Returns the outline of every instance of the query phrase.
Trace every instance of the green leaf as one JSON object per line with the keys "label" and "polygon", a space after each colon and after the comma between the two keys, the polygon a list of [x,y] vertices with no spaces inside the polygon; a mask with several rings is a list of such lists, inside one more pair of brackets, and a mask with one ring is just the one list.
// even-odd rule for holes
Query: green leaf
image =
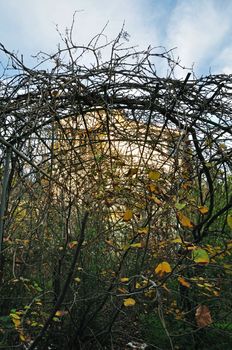
{"label": "green leaf", "polygon": [[197,248],[192,251],[192,259],[198,264],[208,264],[210,261],[209,255],[208,255],[207,251],[201,248]]}
{"label": "green leaf", "polygon": [[175,203],[175,207],[177,210],[181,210],[186,207],[186,203],[182,203],[179,202]]}
{"label": "green leaf", "polygon": [[228,226],[232,229],[232,215],[229,214],[227,217],[227,222]]}

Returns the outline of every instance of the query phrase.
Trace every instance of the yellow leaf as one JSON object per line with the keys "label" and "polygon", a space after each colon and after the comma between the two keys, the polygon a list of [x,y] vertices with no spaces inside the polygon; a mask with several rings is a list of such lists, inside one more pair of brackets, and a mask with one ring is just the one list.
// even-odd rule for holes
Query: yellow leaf
{"label": "yellow leaf", "polygon": [[159,264],[158,265],[155,270],[155,273],[161,276],[165,273],[170,273],[172,270],[170,264],[167,262],[163,262]]}
{"label": "yellow leaf", "polygon": [[190,288],[190,286],[191,286],[189,282],[187,282],[184,278],[180,276],[179,278],[178,276],[178,279],[179,283],[185,287]]}
{"label": "yellow leaf", "polygon": [[123,216],[123,220],[126,222],[131,220],[133,216],[133,212],[129,209],[127,209],[124,214]]}
{"label": "yellow leaf", "polygon": [[148,232],[148,227],[142,227],[138,229],[138,233],[141,234],[147,234]]}
{"label": "yellow leaf", "polygon": [[60,317],[58,316],[62,316],[62,311],[56,311],[55,316]]}
{"label": "yellow leaf", "polygon": [[19,337],[22,342],[25,342],[26,340],[26,338],[23,333],[20,333]]}
{"label": "yellow leaf", "polygon": [[209,210],[208,207],[204,206],[198,206],[198,210],[202,215],[203,213],[203,215],[208,213]]}
{"label": "yellow leaf", "polygon": [[141,248],[142,246],[143,245],[139,242],[140,243],[134,243],[130,245],[130,247],[135,248]]}
{"label": "yellow leaf", "polygon": [[207,287],[213,287],[213,285],[209,283],[204,283],[204,286]]}
{"label": "yellow leaf", "polygon": [[69,243],[68,246],[71,250],[72,249],[76,247],[78,243],[77,241],[73,241]]}
{"label": "yellow leaf", "polygon": [[220,292],[215,290],[214,292],[213,290],[213,293],[216,297],[220,295]]}
{"label": "yellow leaf", "polygon": [[80,281],[82,280],[78,277],[74,278],[74,281],[78,283],[82,282]]}
{"label": "yellow leaf", "polygon": [[151,192],[159,193],[159,190],[157,186],[153,184],[149,184],[148,187]]}
{"label": "yellow leaf", "polygon": [[149,197],[149,199],[153,200],[157,205],[162,205],[162,201],[160,201],[155,195],[151,195],[153,196]]}
{"label": "yellow leaf", "polygon": [[223,266],[225,270],[225,273],[230,274],[232,274],[232,265],[228,264],[224,264]]}
{"label": "yellow leaf", "polygon": [[136,208],[141,209],[147,208],[146,207],[146,203],[144,202],[138,202],[140,203],[135,203]]}
{"label": "yellow leaf", "polygon": [[15,313],[11,313],[10,316],[13,320],[14,319],[20,320],[20,316],[19,315]]}
{"label": "yellow leaf", "polygon": [[65,315],[67,315],[68,312],[63,310],[58,310],[55,314],[56,317],[61,317]]}
{"label": "yellow leaf", "polygon": [[232,265],[230,264],[225,264],[222,266],[226,269],[231,269],[232,267]]}
{"label": "yellow leaf", "polygon": [[177,217],[180,223],[183,227],[189,228],[193,228],[194,226],[190,219],[183,214],[184,213],[178,212],[177,215]]}
{"label": "yellow leaf", "polygon": [[17,319],[13,318],[12,321],[14,324],[17,329],[19,327],[21,323],[20,319]]}
{"label": "yellow leaf", "polygon": [[232,215],[229,214],[227,217],[227,222],[228,226],[232,229]]}
{"label": "yellow leaf", "polygon": [[130,245],[128,244],[124,245],[121,247],[122,250],[127,251],[130,247]]}
{"label": "yellow leaf", "polygon": [[28,245],[29,244],[29,240],[26,239],[22,241],[24,243],[22,244]]}
{"label": "yellow leaf", "polygon": [[148,176],[150,180],[154,180],[155,181],[159,179],[161,175],[158,171],[150,171],[148,174]]}
{"label": "yellow leaf", "polygon": [[181,238],[179,237],[170,241],[172,242],[170,243],[178,243],[182,244],[183,242]]}
{"label": "yellow leaf", "polygon": [[123,300],[125,301],[123,303],[125,307],[130,307],[135,305],[136,301],[132,298],[128,298]]}
{"label": "yellow leaf", "polygon": [[188,247],[187,245],[187,250],[192,251],[196,249],[197,248],[193,245],[189,245]]}
{"label": "yellow leaf", "polygon": [[129,280],[129,278],[125,277],[123,277],[119,280],[122,282],[128,282]]}
{"label": "yellow leaf", "polygon": [[146,297],[150,298],[154,298],[155,294],[155,290],[153,289],[149,290],[144,292],[144,293]]}
{"label": "yellow leaf", "polygon": [[[24,314],[24,312],[22,311],[17,311],[16,314],[20,316]],[[39,300],[38,299],[38,301],[39,301]]]}

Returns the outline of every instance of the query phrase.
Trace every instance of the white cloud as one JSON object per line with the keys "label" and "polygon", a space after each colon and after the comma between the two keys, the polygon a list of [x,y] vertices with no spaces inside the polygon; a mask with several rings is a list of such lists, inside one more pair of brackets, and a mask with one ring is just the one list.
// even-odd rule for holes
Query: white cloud
{"label": "white cloud", "polygon": [[[1,4],[0,40],[10,50],[14,50],[24,54],[25,58],[41,50],[50,53],[55,52],[60,39],[56,31],[56,24],[58,24],[61,32],[64,33],[66,27],[70,27],[73,14],[77,10],[74,34],[74,39],[77,44],[87,44],[94,35],[99,33],[109,20],[105,33],[109,40],[115,38],[119,32],[125,19],[125,29],[131,36],[129,45],[139,45],[139,49],[146,49],[149,45],[156,46],[163,45],[168,49],[176,47],[175,55],[180,57],[182,64],[190,68],[194,62],[195,71],[199,74],[207,74],[211,66],[213,73],[216,69],[225,72],[230,71],[232,46],[230,39],[232,32],[231,18],[232,14],[232,0],[176,0],[119,0],[115,1],[103,0],[26,0],[17,1],[8,0]],[[162,75],[166,75],[167,66],[156,64]],[[185,72],[179,73],[182,77]]]}
{"label": "white cloud", "polygon": [[[12,49],[16,49],[29,53],[34,53],[41,49],[47,51],[54,51],[59,39],[54,26],[58,24],[62,34],[66,27],[70,27],[73,15],[75,11],[79,11],[76,16],[76,22],[74,35],[74,39],[80,44],[87,43],[93,36],[101,31],[105,24],[109,21],[106,31],[110,39],[114,38],[119,32],[123,24],[124,19],[126,24],[125,28],[132,36],[131,41],[132,45],[139,44],[143,49],[153,41],[157,41],[156,31],[147,24],[149,20],[149,11],[143,6],[146,1],[126,0],[119,0],[111,2],[106,0],[42,0],[38,1],[24,0],[18,1],[10,0],[2,6],[3,20],[0,26],[3,27],[1,40]],[[3,22],[6,16],[7,21]]]}
{"label": "white cloud", "polygon": [[228,74],[232,74],[232,46],[227,46],[227,47],[222,50],[222,51],[215,59],[212,63],[212,73],[215,74],[219,73]]}
{"label": "white cloud", "polygon": [[210,62],[214,59],[221,47],[223,41],[231,28],[231,3],[224,1],[224,7],[220,6],[221,2],[217,2],[212,0],[194,0],[186,1],[182,0],[177,2],[177,4],[171,16],[167,31],[168,33],[167,42],[170,47],[177,46],[177,52],[183,65],[191,67],[193,63],[196,70],[199,70],[202,65],[206,65],[210,66]]}

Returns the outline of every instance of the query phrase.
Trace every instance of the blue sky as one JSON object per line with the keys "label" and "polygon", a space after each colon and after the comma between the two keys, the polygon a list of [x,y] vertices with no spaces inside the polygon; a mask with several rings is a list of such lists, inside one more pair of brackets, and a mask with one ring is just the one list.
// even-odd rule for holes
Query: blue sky
{"label": "blue sky", "polygon": [[197,76],[220,73],[232,74],[232,0],[117,0],[111,1],[105,0],[9,0],[1,2],[0,42],[9,49],[24,55],[25,61],[31,63],[30,56],[41,50],[50,53],[55,52],[60,39],[56,30],[56,24],[58,24],[60,31],[64,32],[66,27],[70,27],[74,11],[78,11],[74,33],[74,40],[79,44],[86,44],[95,34],[99,33],[108,20],[109,22],[105,32],[109,40],[115,37],[119,32],[125,20],[125,28],[130,35],[130,45],[138,45],[138,49],[145,49],[149,46],[163,46],[167,49],[175,48],[174,55],[180,58],[183,66],[190,67],[194,64],[194,70]]}

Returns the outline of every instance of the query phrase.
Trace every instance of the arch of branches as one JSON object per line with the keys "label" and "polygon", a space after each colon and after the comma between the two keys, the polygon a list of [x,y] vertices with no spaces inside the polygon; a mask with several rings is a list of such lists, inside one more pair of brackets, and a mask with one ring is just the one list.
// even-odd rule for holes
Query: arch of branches
{"label": "arch of branches", "polygon": [[[188,323],[196,335],[200,322],[196,323],[195,312],[197,305],[206,303],[214,313],[230,322],[231,306],[228,299],[229,263],[231,244],[231,158],[232,129],[231,124],[231,75],[210,75],[196,79],[190,72],[182,79],[175,79],[175,68],[179,66],[168,52],[156,53],[156,48],[138,52],[133,48],[123,48],[121,41],[125,35],[123,31],[116,40],[105,46],[98,45],[98,37],[87,47],[75,46],[70,38],[65,39],[65,46],[53,55],[40,54],[40,63],[34,68],[28,68],[16,55],[0,45],[1,55],[7,63],[1,68],[0,91],[0,160],[1,184],[0,232],[1,276],[1,320],[2,344],[9,346],[20,344],[32,350],[41,344],[71,349],[78,345],[84,349],[103,346],[124,346],[123,341],[138,340],[142,335],[135,335],[133,327],[128,325],[127,317],[136,317],[136,311],[149,313],[150,308],[154,309],[164,328],[168,343],[173,349],[178,339],[169,327],[169,318],[179,310],[179,320]],[[167,77],[157,76],[156,60],[167,63]],[[110,59],[102,61],[101,52],[107,49]],[[91,54],[93,63],[85,65]],[[224,305],[220,314],[219,303]],[[212,320],[208,321],[204,326],[210,326]]]}

